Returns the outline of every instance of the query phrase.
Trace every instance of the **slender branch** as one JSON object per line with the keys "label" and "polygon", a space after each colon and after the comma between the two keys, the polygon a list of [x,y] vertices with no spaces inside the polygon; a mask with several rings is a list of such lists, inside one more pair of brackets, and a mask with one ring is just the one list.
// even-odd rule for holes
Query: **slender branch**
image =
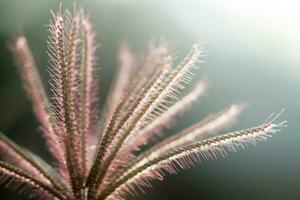
{"label": "slender branch", "polygon": [[75,196],[80,196],[80,189],[83,183],[82,176],[80,149],[80,140],[78,130],[78,122],[76,117],[77,115],[75,103],[76,102],[77,78],[78,73],[76,52],[78,45],[78,37],[80,17],[78,13],[72,15],[66,11],[62,15],[59,11],[57,14],[53,14],[54,22],[50,24],[50,31],[51,35],[49,44],[49,52],[52,69],[53,87],[54,99],[56,107],[56,119],[60,125],[59,129],[62,136],[63,137],[66,150],[66,160],[69,176]]}
{"label": "slender branch", "polygon": [[2,183],[7,183],[7,187],[8,186],[12,188],[22,188],[27,187],[31,189],[30,195],[33,197],[34,196],[33,194],[38,197],[43,197],[43,199],[67,199],[67,197],[62,193],[40,181],[22,170],[15,167],[4,162],[0,161],[0,174],[2,175],[0,181]]}
{"label": "slender branch", "polygon": [[[94,185],[91,191],[92,193],[102,180],[108,168],[121,146],[124,141],[130,133],[140,130],[148,121],[150,117],[155,117],[158,113],[152,112],[156,110],[163,112],[162,109],[167,98],[174,100],[176,100],[176,93],[178,90],[184,88],[182,84],[190,81],[192,77],[191,69],[195,67],[195,63],[197,62],[199,58],[202,54],[203,48],[203,44],[199,42],[200,43],[195,44],[191,51],[181,64],[175,68],[170,74],[164,73],[146,93],[137,106],[132,114],[126,118],[125,123],[118,129],[115,138],[114,136],[112,141],[107,144],[111,144],[112,148],[104,148],[100,155],[105,155],[105,151],[109,150],[108,155],[100,168]],[[95,158],[99,157],[97,153]],[[99,159],[102,160],[103,158]]]}
{"label": "slender branch", "polygon": [[[111,118],[118,105],[121,101],[123,97],[129,98],[128,97],[128,92],[129,94],[128,88],[131,84],[130,83],[134,78],[133,76],[135,73],[137,69],[137,59],[130,49],[127,43],[124,43],[121,47],[119,51],[119,66],[117,74],[114,80],[113,87],[112,87],[107,99],[107,107],[106,111],[104,115],[104,120],[108,121]],[[104,124],[108,125],[108,122],[106,122]]]}
{"label": "slender branch", "polygon": [[127,166],[131,166],[129,169],[119,175],[117,179],[112,186],[107,188],[98,198],[100,200],[105,199],[116,198],[123,199],[125,194],[137,194],[136,188],[150,187],[150,180],[157,179],[161,180],[164,176],[164,173],[167,172],[172,174],[177,172],[181,168],[187,168],[194,165],[194,163],[202,162],[202,160],[215,159],[218,155],[225,156],[229,152],[235,152],[239,149],[243,148],[249,144],[256,144],[257,141],[264,140],[281,130],[277,128],[285,127],[285,121],[277,124],[273,124],[273,119],[272,121],[266,122],[256,127],[226,134],[214,137],[187,145],[176,149],[171,149],[166,152],[159,149],[154,151],[150,150],[140,156],[132,163]]}
{"label": "slender branch", "polygon": [[[232,123],[240,112],[243,106],[239,105],[233,105],[221,112],[207,117],[196,124],[192,126],[181,131],[181,132],[169,137],[158,143],[151,148],[151,151],[157,151],[159,148],[161,153],[166,152],[172,149],[178,148],[192,142],[201,140],[202,139],[207,138],[209,134],[214,133],[214,134],[220,129]],[[116,177],[117,179],[120,171],[123,171],[128,168],[129,164],[135,160],[136,156],[129,150],[126,151],[126,146],[124,145],[125,149],[123,153],[119,153],[114,162],[120,165],[110,165],[111,170],[107,172],[107,178],[108,176],[110,181],[106,180],[105,187],[109,187],[108,185],[115,181]],[[103,190],[103,186],[99,188],[98,193]]]}
{"label": "slender branch", "polygon": [[[124,131],[125,126],[129,125],[129,129],[133,127],[134,123],[129,124],[128,121],[136,121],[135,116],[136,114],[141,115],[144,110],[142,109],[136,109],[141,107],[141,101],[144,101],[148,99],[149,94],[149,90],[151,95],[153,91],[161,81],[168,73],[170,69],[170,58],[167,58],[160,69],[148,83],[146,87],[138,94],[135,100],[129,108],[127,113],[124,116],[119,125],[115,128],[109,124],[105,132],[97,151],[95,160],[90,172],[87,183],[90,188],[90,195],[93,196],[107,169],[112,159],[117,152],[122,140],[114,142],[120,130]],[[109,154],[104,162],[103,160],[107,153]]]}
{"label": "slender branch", "polygon": [[[15,165],[26,171],[34,176],[38,177],[41,180],[47,184],[52,184],[56,189],[62,191],[65,195],[66,193],[66,188],[64,188],[61,182],[62,181],[55,178],[58,176],[54,176],[47,171],[45,171],[45,169],[40,163],[42,162],[36,162],[38,161],[31,156],[34,155],[36,158],[37,156],[33,154],[31,152],[30,154],[21,147],[19,146],[4,135],[4,134],[0,133],[0,150],[1,154],[4,154],[5,158],[11,162]],[[52,168],[49,169],[53,172],[55,170]]]}
{"label": "slender branch", "polygon": [[53,116],[53,112],[51,108],[45,91],[37,69],[31,52],[26,39],[24,36],[21,36],[16,38],[11,46],[12,51],[14,55],[15,59],[18,64],[21,74],[25,89],[32,104],[34,112],[38,119],[42,129],[43,135],[49,148],[51,154],[55,160],[58,168],[63,172],[65,167],[64,153],[64,149],[60,143],[61,139],[57,133],[56,129],[57,125],[54,121]]}
{"label": "slender branch", "polygon": [[93,110],[93,105],[96,99],[96,91],[94,86],[95,82],[93,73],[95,72],[95,63],[96,57],[95,55],[97,47],[95,43],[95,34],[92,29],[92,25],[91,25],[87,16],[82,13],[82,31],[81,29],[82,34],[81,38],[82,42],[81,75],[81,84],[80,101],[81,99],[80,106],[80,120],[79,120],[81,131],[81,154],[82,166],[83,174],[86,175],[87,171],[87,143],[88,135],[94,131],[93,122],[93,118],[95,114]]}
{"label": "slender branch", "polygon": [[[106,173],[104,182],[107,184],[109,183],[111,178],[115,175],[118,170],[127,166],[127,165],[130,160],[135,158],[134,151],[138,150],[139,147],[147,143],[152,140],[154,141],[154,138],[159,135],[162,135],[162,129],[165,127],[170,127],[170,124],[173,123],[175,116],[180,114],[182,112],[187,110],[193,103],[195,101],[205,92],[206,88],[206,81],[203,80],[198,82],[195,86],[188,94],[168,108],[166,112],[163,113],[159,116],[150,121],[147,126],[134,134],[131,134],[125,141]],[[101,186],[103,189],[103,184]]]}

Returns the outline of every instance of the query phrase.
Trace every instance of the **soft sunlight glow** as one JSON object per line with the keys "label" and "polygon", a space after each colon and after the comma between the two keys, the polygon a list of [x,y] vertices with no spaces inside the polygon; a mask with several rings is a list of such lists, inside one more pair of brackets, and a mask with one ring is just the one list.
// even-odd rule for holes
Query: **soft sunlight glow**
{"label": "soft sunlight glow", "polygon": [[277,1],[267,0],[263,1],[259,0],[246,1],[232,0],[219,0],[223,5],[223,7],[233,12],[233,14],[258,26],[266,26],[266,22],[268,27],[275,29],[281,33],[287,34],[290,36],[299,36],[299,32],[300,28],[299,24],[300,20],[300,14],[299,10],[300,6],[300,1]]}

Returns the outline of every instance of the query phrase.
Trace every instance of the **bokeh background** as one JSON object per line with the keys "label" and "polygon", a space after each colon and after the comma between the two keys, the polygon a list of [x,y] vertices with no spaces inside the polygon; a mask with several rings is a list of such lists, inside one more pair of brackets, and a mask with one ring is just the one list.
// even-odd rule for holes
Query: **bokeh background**
{"label": "bokeh background", "polygon": [[[207,114],[218,111],[229,104],[239,102],[247,102],[248,106],[234,126],[227,129],[227,131],[255,125],[263,121],[271,112],[278,112],[283,108],[287,109],[280,119],[287,120],[289,127],[284,129],[282,133],[266,142],[217,160],[204,162],[196,167],[166,178],[164,182],[154,182],[154,187],[136,199],[143,200],[223,200],[227,199],[260,200],[293,200],[300,199],[300,51],[300,1],[252,0],[183,0],[148,0],[88,0],[75,2],[90,13],[92,21],[98,34],[97,39],[101,44],[101,48],[98,52],[102,80],[101,91],[102,105],[117,66],[117,52],[122,41],[127,40],[135,50],[145,52],[150,39],[163,37],[178,54],[178,58],[182,58],[199,38],[205,38],[207,52],[206,63],[202,64],[198,75],[208,77],[210,89],[203,99],[189,112],[181,117],[175,129],[177,130],[198,120]],[[45,145],[37,130],[37,123],[31,111],[30,105],[22,88],[19,76],[8,49],[9,40],[16,34],[25,34],[29,40],[44,80],[47,84],[47,58],[46,53],[47,25],[50,15],[50,9],[57,9],[60,1],[12,0],[0,0],[0,130],[19,143],[47,158],[48,156]],[[27,199],[1,187],[0,192],[0,199]],[[64,7],[72,8],[73,1],[63,1]]]}

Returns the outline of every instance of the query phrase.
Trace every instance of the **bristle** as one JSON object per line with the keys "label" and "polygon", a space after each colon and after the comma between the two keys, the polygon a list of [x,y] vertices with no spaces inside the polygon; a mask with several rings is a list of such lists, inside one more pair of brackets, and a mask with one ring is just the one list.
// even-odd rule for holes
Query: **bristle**
{"label": "bristle", "polygon": [[178,101],[178,95],[185,87],[184,85],[190,82],[193,78],[194,74],[192,73],[192,69],[196,68],[196,64],[199,60],[200,56],[202,56],[203,48],[203,43],[199,42],[193,46],[191,51],[185,59],[170,73],[166,79],[162,81],[160,85],[157,89],[156,93],[151,95],[154,95],[153,100],[147,109],[143,114],[130,134],[137,132],[146,126],[154,119],[166,111],[169,103]]}
{"label": "bristle", "polygon": [[[27,151],[20,147],[15,143],[5,136],[4,134],[0,133],[0,153],[4,160],[16,166],[42,181],[43,182],[48,185],[53,185],[54,188],[63,192],[67,189],[62,186],[63,180],[60,180],[48,172],[53,171],[55,170],[48,166],[48,170],[45,170],[45,166],[40,164],[41,162],[37,162],[36,157],[37,158],[41,161],[41,159],[37,156],[32,153],[29,154]],[[31,156],[35,156],[35,159]]]}
{"label": "bristle", "polygon": [[22,149],[17,148],[16,150],[15,145],[11,144],[11,141],[7,142],[7,138],[2,134],[1,133],[0,148],[0,153],[2,158],[8,162],[9,162],[19,167],[25,171],[38,178],[47,184],[51,184],[50,180],[38,169],[31,163],[34,161],[29,160],[26,155],[23,154]]}
{"label": "bristle", "polygon": [[65,112],[63,104],[63,85],[64,81],[63,74],[63,70],[65,63],[65,41],[64,43],[63,16],[59,11],[58,13],[52,13],[53,17],[53,21],[50,21],[49,30],[50,35],[48,42],[48,50],[49,62],[50,66],[48,70],[50,74],[51,80],[50,84],[52,93],[52,107],[54,111],[56,122],[60,124],[56,127],[61,137],[65,136],[66,130],[64,119],[64,112]]}
{"label": "bristle", "polygon": [[115,111],[111,114],[115,116],[110,118],[113,119],[115,128],[120,123],[121,117],[125,115],[124,113],[128,113],[128,109],[138,97],[138,95],[146,86],[151,79],[153,75],[158,72],[164,59],[165,58],[171,55],[170,54],[166,44],[160,44],[156,47],[152,42],[149,47],[149,51],[144,63],[137,71],[135,76],[131,81],[129,85],[125,89],[122,99],[119,104],[114,110]]}
{"label": "bristle", "polygon": [[28,98],[31,100],[34,112],[37,118],[40,123],[44,138],[45,138],[51,154],[56,161],[56,165],[60,170],[64,171],[65,167],[64,150],[60,143],[61,139],[57,134],[56,130],[57,126],[54,121],[53,116],[53,112],[50,107],[49,102],[44,89],[32,55],[26,39],[24,36],[19,36],[21,37],[16,38],[12,46],[12,50],[19,67],[22,77],[23,83],[27,93]]}
{"label": "bristle", "polygon": [[[233,104],[224,110],[216,114],[214,114],[205,118],[199,122],[189,128],[187,128],[180,132],[166,139],[157,145],[163,151],[165,150],[177,148],[183,145],[187,144],[196,140],[199,140],[207,138],[208,136],[215,135],[218,131],[219,130],[232,124],[240,113],[244,106],[244,104]],[[153,147],[156,148],[158,147]]]}
{"label": "bristle", "polygon": [[107,169],[124,141],[130,133],[134,133],[138,131],[146,125],[152,118],[156,116],[160,113],[164,112],[164,105],[169,101],[167,99],[176,100],[176,94],[179,89],[183,89],[183,84],[188,82],[192,77],[191,69],[195,68],[195,64],[198,60],[202,53],[203,48],[203,44],[199,42],[200,43],[195,44],[191,51],[181,64],[176,67],[175,69],[170,72],[170,58],[166,58],[165,62],[169,65],[165,65],[165,70],[158,78],[154,83],[146,92],[142,99],[138,103],[134,109],[131,115],[127,117],[118,129],[116,133],[112,138],[111,142],[101,143],[100,149],[104,151],[99,154],[96,154],[96,159],[102,160],[103,155],[108,154],[104,161],[101,167],[97,165],[97,168],[100,168],[96,180],[97,180],[95,185],[98,185],[100,180],[102,180]]}
{"label": "bristle", "polygon": [[151,42],[149,45],[148,52],[143,65],[138,69],[136,75],[132,81],[128,88],[126,88],[127,98],[124,98],[124,104],[123,108],[126,108],[128,104],[132,98],[136,97],[136,94],[144,87],[145,87],[147,83],[155,73],[160,68],[161,64],[165,58],[172,55],[169,50],[168,46],[164,43],[160,43],[156,45],[155,43]]}
{"label": "bristle", "polygon": [[[184,129],[183,131],[165,139],[151,148],[151,150],[158,152],[158,151],[162,153],[172,149],[178,148],[189,143],[205,138],[212,133],[216,133],[218,130],[223,128],[234,122],[241,110],[244,106],[242,104],[238,105],[233,105],[221,112],[210,116],[204,119],[198,123],[189,128]],[[118,173],[117,172],[126,168],[131,161],[135,160],[136,156],[133,153],[133,146],[144,141],[145,137],[147,140],[147,136],[145,136],[136,141],[136,143],[130,144],[128,146],[124,145],[124,146],[116,157],[113,163],[110,167],[107,173],[107,177],[105,180],[105,185],[110,184],[115,177]],[[104,188],[100,186],[99,191],[100,191]]]}
{"label": "bristle", "polygon": [[174,118],[182,112],[188,110],[189,107],[205,92],[207,86],[205,81],[201,81],[195,86],[196,87],[192,90],[180,100],[173,105],[171,106],[164,112],[159,116],[155,118],[146,126],[135,134],[131,134],[124,143],[124,146],[131,147],[131,151],[135,149],[141,145],[146,144],[149,140],[153,140],[157,132],[159,135],[161,129],[164,127],[169,127],[170,124],[175,120]]}
{"label": "bristle", "polygon": [[126,110],[134,99],[135,99],[138,93],[146,86],[148,82],[151,78],[159,69],[164,61],[164,59],[170,56],[172,57],[167,46],[167,44],[163,43],[158,44],[157,47],[154,43],[150,43],[147,57],[146,57],[143,65],[138,69],[135,77],[131,80],[131,84],[127,87],[125,92],[127,96],[123,97],[122,108],[118,111],[122,113],[127,111]]}
{"label": "bristle", "polygon": [[143,88],[155,73],[155,72],[159,70],[161,64],[166,57],[171,56],[171,54],[167,46],[167,44],[163,43],[158,43],[160,44],[156,45],[153,43],[149,43],[148,53],[143,64],[143,65],[138,68],[135,76],[131,81],[131,83],[127,89],[126,87],[126,92],[128,96],[128,98],[124,99],[124,103],[128,101],[128,99],[134,98],[139,91]]}
{"label": "bristle", "polygon": [[107,182],[109,177],[122,167],[126,166],[129,161],[135,157],[131,154],[141,146],[145,144],[154,139],[157,135],[161,133],[161,129],[168,126],[171,122],[175,120],[175,116],[180,114],[182,112],[187,110],[193,103],[195,101],[205,92],[207,85],[205,80],[203,80],[198,82],[194,88],[185,96],[180,100],[173,105],[165,112],[156,118],[151,122],[145,128],[138,132],[134,135],[130,135],[127,140],[125,140],[123,145],[107,172],[104,182]]}
{"label": "bristle", "polygon": [[79,59],[76,55],[79,47],[78,40],[80,25],[80,18],[79,14],[75,10],[73,15],[69,15],[69,19],[66,17],[66,23],[69,27],[65,28],[66,32],[66,46],[68,51],[66,57],[66,68],[64,71],[66,79],[64,85],[64,98],[65,115],[65,119],[67,134],[66,141],[65,142],[67,150],[67,162],[72,182],[73,191],[77,199],[80,195],[80,189],[83,183],[83,178],[84,174],[82,166],[84,161],[82,159],[81,152],[83,152],[81,144],[81,138],[79,130],[79,117],[77,103],[77,94],[80,90],[79,80],[80,78],[79,67],[77,64]]}
{"label": "bristle", "polygon": [[26,191],[30,191],[31,192],[27,192],[29,197],[34,197],[36,198],[49,200],[56,199],[66,199],[67,197],[53,188],[40,181],[34,177],[29,175],[25,172],[4,162],[0,161],[0,184],[5,183],[7,187],[20,192],[26,193]]}
{"label": "bristle", "polygon": [[135,78],[136,73],[138,65],[138,60],[136,55],[132,51],[127,43],[123,43],[119,50],[119,56],[118,54],[119,64],[117,74],[114,80],[108,96],[106,101],[106,105],[105,109],[103,113],[103,117],[100,126],[100,130],[98,130],[100,133],[99,137],[100,141],[104,130],[117,124],[122,112],[124,112],[121,107],[128,109],[128,105],[126,106],[124,105],[125,101],[129,101],[129,95],[132,82]]}
{"label": "bristle", "polygon": [[63,141],[66,149],[66,161],[69,174],[73,190],[76,195],[82,183],[81,152],[81,143],[78,126],[78,115],[76,103],[76,94],[79,89],[78,78],[79,72],[78,74],[79,69],[77,65],[78,60],[77,55],[80,17],[76,10],[74,15],[71,14],[66,11],[66,12],[62,14],[60,13],[54,14],[54,22],[50,24],[50,33],[51,33],[49,45],[50,62],[51,66],[51,76],[54,81],[52,89],[54,96],[54,107],[56,115],[56,120],[59,124],[60,135],[65,139]]}
{"label": "bristle", "polygon": [[[137,133],[153,121],[157,117],[166,111],[167,105],[172,101],[177,100],[178,88],[182,87],[182,82],[185,82],[186,77],[189,77],[190,71],[194,66],[195,63],[201,54],[201,50],[202,46],[201,47],[200,43],[194,46],[192,50],[183,62],[175,69],[168,75],[163,79],[158,80],[158,84],[153,86],[148,92],[144,99],[140,101],[141,108],[137,107],[136,109],[138,112],[142,110],[143,112],[139,117],[139,119],[135,121],[135,124],[127,132],[127,133],[131,132],[129,136]],[[124,138],[126,139],[127,135],[125,133]],[[118,131],[122,133],[122,130]],[[133,117],[131,116],[134,120],[134,114]],[[142,101],[145,100],[145,102]]]}
{"label": "bristle", "polygon": [[285,121],[281,123],[275,124],[270,121],[256,127],[226,134],[214,137],[187,145],[176,149],[171,149],[163,153],[155,151],[148,151],[141,155],[131,167],[123,173],[119,175],[113,186],[107,188],[107,191],[101,193],[99,199],[124,199],[126,195],[138,193],[137,189],[151,186],[150,185],[150,181],[154,179],[162,180],[166,172],[171,174],[176,173],[180,169],[184,169],[194,165],[196,163],[202,162],[203,160],[214,159],[218,156],[224,156],[231,152],[235,152],[239,149],[242,149],[249,144],[255,144],[259,141],[266,139],[279,131],[281,127],[285,126]]}
{"label": "bristle", "polygon": [[[117,127],[111,127],[110,125],[107,127],[102,140],[97,150],[96,157],[88,178],[87,183],[93,185],[91,190],[92,190],[91,195],[93,195],[92,193],[95,192],[106,171],[106,170],[110,163],[112,159],[118,150],[118,146],[120,146],[123,141],[122,141],[129,131],[128,127],[131,128],[133,124],[131,123],[138,119],[134,119],[139,115],[143,114],[143,109],[140,108],[144,106],[144,102],[149,100],[148,98],[151,93],[149,90],[153,92],[157,86],[168,74],[170,70],[170,66],[171,58],[167,57],[162,64],[162,66],[143,89],[137,96],[130,106],[128,110],[125,114]],[[91,181],[92,177],[96,177],[95,182]],[[120,132],[125,132],[125,134],[120,134]],[[119,139],[120,135],[123,139]],[[101,161],[105,158],[104,162]]]}
{"label": "bristle", "polygon": [[117,106],[118,105],[125,94],[126,90],[133,78],[133,73],[134,75],[137,69],[137,59],[129,47],[127,43],[124,43],[121,47],[119,51],[119,68],[114,82],[113,87],[108,97],[107,112],[105,116],[105,119],[110,119],[113,113]]}
{"label": "bristle", "polygon": [[95,67],[96,55],[96,51],[98,47],[95,41],[95,34],[87,16],[82,12],[81,43],[82,43],[81,58],[81,81],[80,103],[79,107],[80,115],[79,125],[81,130],[81,158],[82,168],[84,176],[86,175],[87,171],[90,166],[86,165],[91,162],[87,161],[92,159],[92,155],[87,156],[87,146],[88,138],[91,134],[95,134],[96,127],[95,125],[97,118],[97,114],[95,106],[98,100],[98,93],[96,85],[95,77],[94,73],[96,72]]}

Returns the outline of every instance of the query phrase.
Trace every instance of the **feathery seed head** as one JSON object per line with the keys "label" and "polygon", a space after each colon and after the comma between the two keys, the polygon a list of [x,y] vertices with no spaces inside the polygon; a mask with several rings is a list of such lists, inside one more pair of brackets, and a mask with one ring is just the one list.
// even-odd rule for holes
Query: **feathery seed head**
{"label": "feathery seed head", "polygon": [[[172,174],[202,161],[223,156],[261,140],[265,140],[279,131],[287,122],[275,123],[281,112],[277,116],[272,115],[262,124],[252,128],[215,136],[218,131],[234,122],[245,104],[235,104],[218,113],[209,116],[176,134],[168,137],[163,136],[164,130],[176,124],[175,119],[190,108],[207,91],[207,80],[200,80],[189,92],[183,93],[187,85],[194,81],[195,76],[194,72],[199,69],[198,64],[204,53],[204,42],[196,43],[183,61],[176,65],[168,46],[164,43],[158,44],[150,43],[148,55],[142,60],[126,45],[121,47],[119,55],[119,70],[113,84],[102,119],[98,119],[98,87],[96,57],[98,47],[93,29],[88,16],[81,10],[74,9],[74,12],[64,11],[53,12],[49,27],[48,49],[50,82],[50,95],[46,93],[25,36],[19,36],[12,42],[11,49],[19,69],[25,89],[41,128],[44,137],[53,158],[53,163],[48,164],[35,154],[19,146],[4,135],[0,133],[0,154],[3,161],[0,161],[0,182],[21,191],[26,191],[30,197],[43,199],[74,200],[102,200],[111,199],[115,200],[126,199],[128,194],[136,195],[151,185],[151,180],[156,179],[162,180],[167,173]],[[148,148],[139,148],[147,143]]]}

